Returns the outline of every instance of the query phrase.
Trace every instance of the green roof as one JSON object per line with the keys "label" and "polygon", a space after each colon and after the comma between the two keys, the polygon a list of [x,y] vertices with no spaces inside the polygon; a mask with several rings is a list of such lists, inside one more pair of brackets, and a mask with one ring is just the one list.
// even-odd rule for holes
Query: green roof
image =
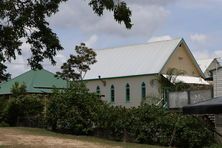
{"label": "green roof", "polygon": [[60,78],[55,77],[55,74],[43,69],[41,70],[31,70],[20,75],[12,79],[7,81],[0,84],[0,95],[7,94],[11,94],[11,89],[15,82],[21,83],[25,83],[27,93],[51,93],[53,88],[60,88],[58,89],[66,88],[67,86],[67,81],[64,80]]}

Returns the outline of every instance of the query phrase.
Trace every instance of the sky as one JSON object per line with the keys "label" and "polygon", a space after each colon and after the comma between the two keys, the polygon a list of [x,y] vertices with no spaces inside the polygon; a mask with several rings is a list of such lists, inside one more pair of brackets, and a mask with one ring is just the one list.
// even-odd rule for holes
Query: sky
{"label": "sky", "polygon": [[[113,47],[145,43],[162,40],[167,40],[177,38],[183,38],[186,42],[196,59],[204,59],[218,57],[222,57],[222,47],[220,44],[222,40],[222,0],[125,0],[132,11],[132,17],[133,27],[129,30],[122,24],[118,24],[113,18],[113,12],[105,11],[103,16],[99,17],[93,13],[92,9],[88,6],[88,0],[69,0],[69,1],[60,5],[59,11],[53,16],[48,19],[50,26],[56,34],[57,34],[64,49],[63,51],[58,53],[56,57],[57,65],[53,67],[47,60],[43,64],[44,68],[54,72],[59,71],[61,64],[65,62],[69,55],[74,53],[75,46],[83,42],[88,46],[96,50]],[[23,52],[23,56],[18,56],[16,60],[8,64],[8,70],[12,75],[14,77],[30,69],[27,65],[27,58],[30,57],[29,45],[25,43],[22,46]]]}

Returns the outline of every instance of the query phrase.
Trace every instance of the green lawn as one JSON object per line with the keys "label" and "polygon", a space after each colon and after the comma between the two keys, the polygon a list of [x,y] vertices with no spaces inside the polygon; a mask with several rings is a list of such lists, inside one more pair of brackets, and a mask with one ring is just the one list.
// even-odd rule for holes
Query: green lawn
{"label": "green lawn", "polygon": [[[51,147],[53,146],[64,147],[68,146],[65,144],[70,144],[70,147],[88,147],[90,146],[92,148],[96,147],[100,148],[109,148],[113,147],[122,148],[164,148],[159,146],[146,145],[130,143],[117,142],[88,136],[76,136],[64,134],[55,133],[44,129],[32,128],[10,128],[6,127],[8,128],[0,128],[0,147],[12,147],[10,146],[17,147]],[[21,138],[20,140],[18,139]],[[54,145],[51,144],[53,143]]]}

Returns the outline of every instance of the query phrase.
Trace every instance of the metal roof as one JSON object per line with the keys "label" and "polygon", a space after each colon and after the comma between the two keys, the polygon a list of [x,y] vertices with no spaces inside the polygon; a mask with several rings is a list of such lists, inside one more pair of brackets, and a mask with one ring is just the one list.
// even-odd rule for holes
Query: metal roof
{"label": "metal roof", "polygon": [[221,67],[222,65],[222,58],[221,57],[217,59],[218,62]]}
{"label": "metal roof", "polygon": [[60,78],[56,78],[54,74],[46,70],[42,69],[43,70],[31,70],[20,75],[12,79],[7,81],[0,84],[0,95],[5,94],[11,94],[11,89],[15,82],[21,83],[25,83],[27,93],[50,93],[54,87],[57,88],[63,88],[67,87],[67,82],[64,80]]}
{"label": "metal roof", "polygon": [[[171,76],[174,78],[172,79],[171,80],[172,83],[176,83],[180,82],[188,84],[193,84],[206,85],[210,85],[209,83],[202,78],[201,77],[187,76],[180,75],[178,76]],[[166,78],[169,78],[169,76],[167,75],[162,75]]]}
{"label": "metal roof", "polygon": [[203,73],[204,72],[205,72],[210,65],[214,60],[214,58],[210,58],[212,59],[201,59],[197,60],[198,63]]}
{"label": "metal roof", "polygon": [[97,63],[91,66],[91,70],[87,72],[86,77],[85,75],[85,80],[96,79],[98,79],[98,76],[101,76],[101,78],[107,78],[127,76],[140,75],[151,74],[155,74],[160,73],[161,70],[171,55],[183,39],[179,38],[180,39],[176,39],[163,41],[154,42],[140,45],[127,46],[123,47],[114,48],[99,50],[96,51],[97,55],[96,60],[97,58]]}
{"label": "metal roof", "polygon": [[222,97],[218,97],[211,99],[201,102],[191,105],[185,106],[181,109],[183,109],[183,113],[188,114],[221,114],[222,112],[221,107],[222,109]]}

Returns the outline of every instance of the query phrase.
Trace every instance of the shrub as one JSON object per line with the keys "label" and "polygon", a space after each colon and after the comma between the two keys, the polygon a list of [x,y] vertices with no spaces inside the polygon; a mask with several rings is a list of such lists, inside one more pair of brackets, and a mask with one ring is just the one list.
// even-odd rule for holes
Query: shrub
{"label": "shrub", "polygon": [[3,96],[1,96],[0,99],[0,123],[3,122],[3,115],[5,108],[7,105],[9,99],[7,97]]}
{"label": "shrub", "polygon": [[8,127],[10,125],[3,121],[1,122],[0,123],[0,127]]}
{"label": "shrub", "polygon": [[91,134],[93,130],[97,114],[97,111],[102,104],[102,102],[98,97],[97,95],[93,93],[89,93],[84,84],[80,82],[75,82],[71,83],[69,88],[62,91],[55,91],[51,97],[49,101],[47,112],[47,120],[48,126],[52,128],[54,130],[58,130],[62,132],[70,133],[75,134]]}
{"label": "shrub", "polygon": [[[166,146],[170,144],[172,136],[174,137],[172,144],[178,147],[190,148],[197,147],[201,147],[212,144],[214,141],[214,134],[199,120],[191,116],[187,116],[177,113],[172,113],[164,110],[164,109],[154,106],[147,105],[143,105],[133,110],[133,115],[131,119],[132,120],[131,125],[130,134],[134,136],[135,142],[141,143],[154,144],[162,145]],[[173,135],[173,131],[175,130],[175,135]]]}
{"label": "shrub", "polygon": [[212,132],[206,128],[202,122],[191,116],[187,116],[177,113],[170,112],[160,107],[152,105],[144,104],[136,108],[127,108],[119,106],[112,106],[101,101],[96,94],[90,93],[83,83],[71,83],[70,88],[62,91],[55,91],[50,98],[47,111],[47,122],[49,127],[53,129],[64,133],[81,134],[88,135],[93,133],[100,137],[114,140],[123,141],[152,144],[167,146],[170,144],[177,147],[188,147],[186,148],[201,147],[211,145],[214,141],[214,136]]}
{"label": "shrub", "polygon": [[16,125],[19,118],[23,119],[26,118],[40,117],[42,114],[44,107],[44,106],[41,99],[40,99],[41,97],[37,95],[26,95],[24,96],[19,96],[15,98],[10,98],[4,112],[4,118],[7,123],[11,126],[15,126]]}
{"label": "shrub", "polygon": [[183,116],[181,115],[177,125],[176,126],[177,129],[175,137],[174,144],[179,147],[184,148],[188,147],[191,148],[196,148],[200,147],[207,146],[211,145],[214,141],[214,133],[209,130],[210,127],[206,128],[206,125],[195,118],[191,116]]}

